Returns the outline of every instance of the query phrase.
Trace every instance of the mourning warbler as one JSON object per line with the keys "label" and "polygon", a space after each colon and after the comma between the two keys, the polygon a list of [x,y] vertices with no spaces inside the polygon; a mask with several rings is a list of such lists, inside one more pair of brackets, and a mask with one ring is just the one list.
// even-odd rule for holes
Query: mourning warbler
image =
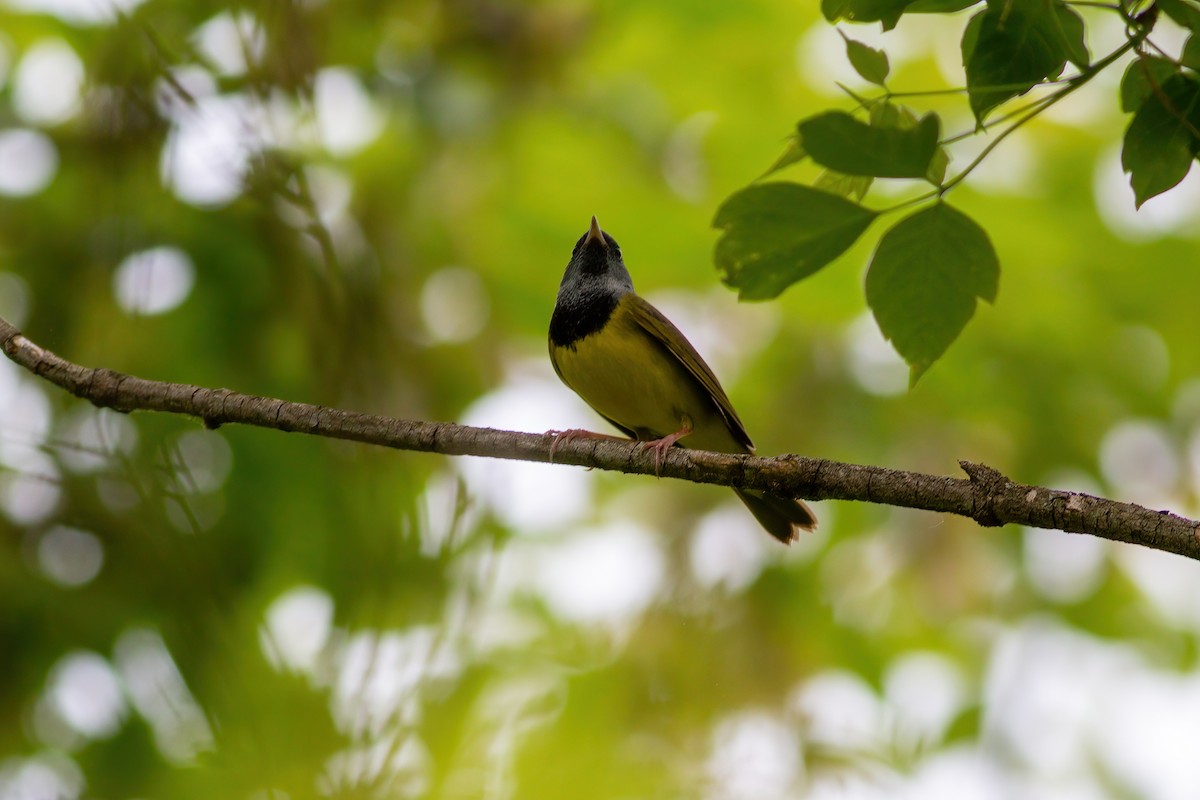
{"label": "mourning warbler", "polygon": [[[614,426],[654,451],[658,465],[669,447],[674,446],[729,453],[754,453],[753,444],[714,373],[679,330],[651,304],[636,294],[617,242],[600,228],[594,216],[589,229],[577,242],[561,282],[549,330],[549,350],[552,363],[560,379]],[[787,544],[795,539],[798,529],[814,530],[817,518],[802,501],[753,490],[734,489],[757,520],[772,536]],[[566,437],[601,435],[575,430],[559,433],[555,443]]]}

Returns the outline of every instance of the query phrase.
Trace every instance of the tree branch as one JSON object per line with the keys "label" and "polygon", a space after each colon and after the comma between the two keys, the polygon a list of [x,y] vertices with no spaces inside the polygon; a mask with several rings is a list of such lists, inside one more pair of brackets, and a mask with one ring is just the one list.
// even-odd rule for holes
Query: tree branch
{"label": "tree branch", "polygon": [[[960,460],[967,479],[931,475],[789,455],[768,458],[672,448],[662,464],[661,475],[696,482],[755,489],[813,500],[828,499],[860,501],[954,514],[971,518],[982,526],[998,526],[1010,523],[1092,535],[1114,541],[1128,542],[1200,560],[1200,522],[1166,512],[1078,493],[1014,483],[991,467]],[[148,380],[104,369],[92,369],[73,364],[33,343],[0,317],[0,346],[11,360],[74,395],[99,406],[126,412],[144,410],[190,415],[201,419],[211,428],[231,422],[417,451],[543,462],[549,462],[553,436],[398,419],[190,385]],[[566,439],[555,449],[554,462],[636,474],[655,474],[654,455],[635,444],[616,440]]]}

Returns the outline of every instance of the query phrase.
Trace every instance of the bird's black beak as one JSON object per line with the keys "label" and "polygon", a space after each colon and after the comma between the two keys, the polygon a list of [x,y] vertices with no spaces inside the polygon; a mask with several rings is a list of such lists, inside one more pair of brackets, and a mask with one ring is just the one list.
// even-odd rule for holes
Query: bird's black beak
{"label": "bird's black beak", "polygon": [[590,228],[584,240],[584,246],[588,245],[594,242],[607,249],[608,245],[604,237],[596,217],[592,215]]}

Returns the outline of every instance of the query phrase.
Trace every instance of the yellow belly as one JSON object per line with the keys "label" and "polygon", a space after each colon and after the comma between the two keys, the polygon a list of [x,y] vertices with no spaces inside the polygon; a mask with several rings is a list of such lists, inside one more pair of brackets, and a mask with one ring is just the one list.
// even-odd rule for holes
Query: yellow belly
{"label": "yellow belly", "polygon": [[596,411],[619,426],[632,431],[642,440],[661,438],[679,430],[689,422],[694,432],[679,442],[681,446],[724,452],[745,452],[745,448],[735,439],[711,396],[679,360],[618,310],[602,331],[577,341],[572,348],[551,348],[551,356],[562,379]]}

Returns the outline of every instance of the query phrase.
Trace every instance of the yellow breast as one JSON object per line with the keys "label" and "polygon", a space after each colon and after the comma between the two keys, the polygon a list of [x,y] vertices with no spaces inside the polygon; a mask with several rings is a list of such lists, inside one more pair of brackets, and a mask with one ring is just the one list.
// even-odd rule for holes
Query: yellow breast
{"label": "yellow breast", "polygon": [[605,327],[600,331],[577,341],[570,347],[551,347],[551,358],[561,378],[594,409],[610,421],[645,440],[663,437],[680,429],[687,420],[695,432],[680,442],[682,446],[726,452],[744,452],[744,448],[732,435],[712,398],[700,383],[666,347],[630,318],[620,303]]}

